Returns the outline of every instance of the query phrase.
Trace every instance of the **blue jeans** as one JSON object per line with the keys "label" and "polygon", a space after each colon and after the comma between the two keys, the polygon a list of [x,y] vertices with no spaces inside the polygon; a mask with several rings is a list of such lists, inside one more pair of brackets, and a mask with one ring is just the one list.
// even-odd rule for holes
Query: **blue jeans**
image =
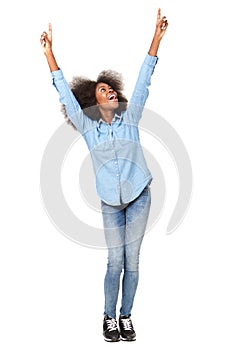
{"label": "blue jeans", "polygon": [[105,302],[105,307],[104,314],[116,319],[116,306],[118,298],[121,273],[124,268],[124,272],[122,282],[122,298],[120,312],[121,315],[130,315],[138,283],[139,273],[138,269],[140,248],[144,235],[150,210],[151,198],[150,189],[148,185],[137,198],[128,204],[123,204],[119,206],[112,206],[108,205],[102,201],[101,204],[106,244],[108,248],[108,261],[107,270],[104,282]]}

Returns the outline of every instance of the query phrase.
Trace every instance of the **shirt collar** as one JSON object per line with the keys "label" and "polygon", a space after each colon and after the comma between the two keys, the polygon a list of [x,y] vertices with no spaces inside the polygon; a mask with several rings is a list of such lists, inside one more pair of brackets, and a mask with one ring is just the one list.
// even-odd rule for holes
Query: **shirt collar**
{"label": "shirt collar", "polygon": [[[113,122],[117,120],[121,120],[122,116],[120,116],[117,114],[115,114],[113,120],[112,118],[112,122]],[[101,117],[98,121],[99,124],[104,123],[106,123]]]}

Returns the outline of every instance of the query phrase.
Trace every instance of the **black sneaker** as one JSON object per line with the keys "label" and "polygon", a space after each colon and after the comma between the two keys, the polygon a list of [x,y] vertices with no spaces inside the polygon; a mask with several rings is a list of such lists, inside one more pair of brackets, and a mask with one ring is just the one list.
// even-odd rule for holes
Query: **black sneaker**
{"label": "black sneaker", "polygon": [[118,329],[116,320],[113,318],[111,318],[106,315],[104,318],[103,325],[103,331],[104,339],[109,342],[116,342],[120,340],[120,335]]}
{"label": "black sneaker", "polygon": [[132,321],[130,318],[130,316],[120,316],[119,318],[120,336],[122,340],[127,341],[132,341],[136,340],[136,334],[133,327]]}

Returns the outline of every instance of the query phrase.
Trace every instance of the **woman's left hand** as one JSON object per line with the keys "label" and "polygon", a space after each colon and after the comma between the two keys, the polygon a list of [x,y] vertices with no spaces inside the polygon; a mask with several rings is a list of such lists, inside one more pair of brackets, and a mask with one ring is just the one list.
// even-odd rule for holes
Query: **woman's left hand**
{"label": "woman's left hand", "polygon": [[158,49],[160,44],[160,42],[164,35],[168,26],[168,23],[165,15],[161,19],[161,9],[159,8],[158,10],[157,17],[155,33],[154,34],[150,48],[148,53],[152,56],[157,56]]}
{"label": "woman's left hand", "polygon": [[160,8],[158,9],[156,25],[155,36],[159,42],[162,39],[165,33],[168,26],[168,23],[165,15],[161,19],[161,10]]}

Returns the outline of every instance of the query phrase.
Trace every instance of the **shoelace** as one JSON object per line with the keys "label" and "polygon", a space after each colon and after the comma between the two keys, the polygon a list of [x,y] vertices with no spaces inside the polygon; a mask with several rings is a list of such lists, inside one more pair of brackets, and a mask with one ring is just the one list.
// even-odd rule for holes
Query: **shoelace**
{"label": "shoelace", "polygon": [[122,317],[121,321],[123,325],[124,330],[128,330],[131,331],[133,329],[132,322],[130,318],[124,319]]}
{"label": "shoelace", "polygon": [[109,319],[111,320],[106,320],[108,330],[111,331],[117,330],[117,324],[115,319]]}

